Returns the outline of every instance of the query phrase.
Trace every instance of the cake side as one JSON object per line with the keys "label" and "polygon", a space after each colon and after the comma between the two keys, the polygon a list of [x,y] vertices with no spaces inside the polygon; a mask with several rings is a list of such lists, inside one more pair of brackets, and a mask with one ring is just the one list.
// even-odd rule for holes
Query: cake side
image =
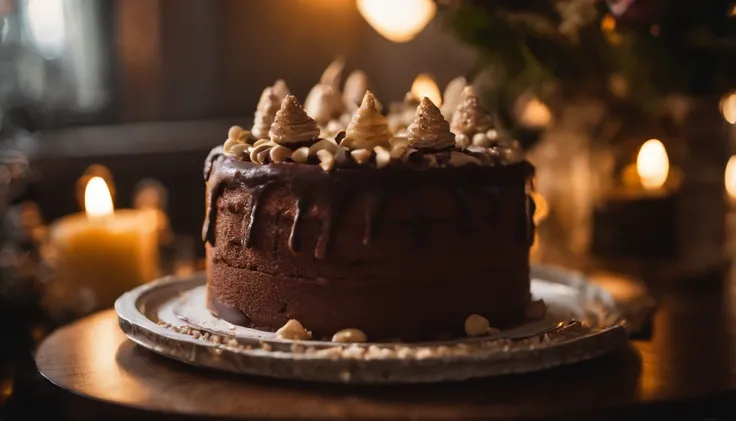
{"label": "cake side", "polygon": [[316,166],[293,164],[260,165],[223,157],[215,159],[208,183],[209,217],[204,233],[208,243],[208,284],[211,308],[223,318],[252,327],[274,330],[290,319],[298,319],[317,336],[328,336],[345,327],[357,327],[372,337],[423,337],[462,330],[462,321],[471,313],[483,314],[496,326],[507,326],[519,321],[529,300],[528,250],[533,235],[532,204],[527,194],[532,168],[526,163],[505,167],[460,167],[421,171],[394,169],[375,170],[357,169],[326,173]]}

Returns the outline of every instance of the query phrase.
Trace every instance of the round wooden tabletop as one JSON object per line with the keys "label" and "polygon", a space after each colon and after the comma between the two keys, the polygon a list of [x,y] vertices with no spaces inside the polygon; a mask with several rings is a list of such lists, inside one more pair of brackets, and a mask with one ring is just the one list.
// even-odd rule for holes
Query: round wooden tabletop
{"label": "round wooden tabletop", "polygon": [[[734,337],[736,318],[731,309],[732,281],[714,288],[692,287],[669,292],[660,296],[660,309],[655,317],[653,337],[634,341],[630,348],[593,361],[531,374],[501,377],[459,383],[389,386],[359,386],[315,384],[270,380],[202,370],[159,356],[128,341],[118,328],[116,314],[111,310],[98,313],[56,331],[38,349],[36,360],[41,374],[60,388],[82,400],[111,411],[137,410],[145,413],[183,415],[206,418],[219,417],[250,419],[478,419],[540,418],[579,417],[583,419],[665,416],[691,411],[703,416],[728,409],[736,392],[736,341]],[[92,412],[82,411],[85,419],[94,419]]]}

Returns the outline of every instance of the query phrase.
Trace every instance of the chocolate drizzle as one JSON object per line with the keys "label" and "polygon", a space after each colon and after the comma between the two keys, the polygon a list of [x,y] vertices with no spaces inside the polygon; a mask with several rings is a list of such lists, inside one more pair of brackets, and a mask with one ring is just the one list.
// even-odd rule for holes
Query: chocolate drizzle
{"label": "chocolate drizzle", "polygon": [[[362,241],[364,245],[370,245],[380,228],[377,223],[381,218],[388,197],[411,196],[413,210],[410,228],[416,246],[427,246],[426,212],[422,194],[411,194],[424,186],[444,186],[455,195],[459,211],[457,215],[459,228],[466,229],[472,226],[470,206],[467,193],[479,189],[490,198],[488,217],[495,221],[499,218],[499,199],[507,196],[506,191],[525,197],[513,200],[523,208],[523,241],[529,241],[528,236],[534,236],[532,215],[534,204],[529,202],[526,185],[533,172],[533,167],[527,162],[500,167],[469,166],[418,171],[410,168],[356,169],[337,169],[330,173],[324,172],[319,166],[289,163],[261,165],[221,156],[221,148],[217,148],[210,153],[205,164],[205,177],[208,181],[208,200],[202,235],[203,240],[214,246],[218,199],[229,188],[243,188],[249,191],[252,201],[249,215],[244,213],[242,246],[252,247],[254,240],[254,230],[259,221],[258,212],[265,191],[276,186],[286,187],[295,199],[295,214],[288,240],[288,249],[296,256],[302,251],[301,228],[306,217],[319,219],[321,229],[313,252],[316,259],[324,259],[328,256],[333,229],[348,203],[357,197],[368,195],[364,206],[365,226]],[[314,212],[307,212],[312,207]]]}
{"label": "chocolate drizzle", "polygon": [[297,255],[301,250],[301,245],[300,241],[298,237],[298,229],[303,215],[306,210],[307,206],[307,202],[303,197],[298,197],[296,203],[296,209],[294,219],[292,225],[291,230],[288,241],[288,245],[289,249],[293,255]]}
{"label": "chocolate drizzle", "polygon": [[262,196],[271,183],[267,183],[260,186],[254,187],[251,192],[252,200],[252,204],[249,217],[244,220],[243,240],[242,245],[247,248],[251,248],[253,235],[252,234],[253,228],[255,224],[261,196]]}
{"label": "chocolate drizzle", "polygon": [[217,146],[211,150],[207,157],[205,161],[204,172],[204,180],[207,181],[209,180],[214,162],[221,157],[224,153],[224,146]]}
{"label": "chocolate drizzle", "polygon": [[319,259],[323,259],[326,257],[327,249],[331,234],[332,227],[334,220],[334,216],[333,203],[328,203],[325,208],[325,215],[322,221],[322,225],[321,232],[318,238],[314,254],[315,258]]}

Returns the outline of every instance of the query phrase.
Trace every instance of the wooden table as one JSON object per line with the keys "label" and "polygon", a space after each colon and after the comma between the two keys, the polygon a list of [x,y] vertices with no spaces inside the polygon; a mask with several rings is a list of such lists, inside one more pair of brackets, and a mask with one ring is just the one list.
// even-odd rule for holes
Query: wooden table
{"label": "wooden table", "polygon": [[597,360],[537,373],[450,384],[370,387],[366,386],[324,385],[269,380],[200,370],[159,356],[129,342],[119,330],[115,313],[109,310],[85,318],[54,333],[39,348],[36,358],[39,371],[58,387],[56,392],[71,395],[64,399],[63,413],[70,418],[91,419],[164,419],[168,416],[213,417],[231,417],[247,419],[480,419],[540,418],[617,419],[688,416],[698,419],[709,417],[736,419],[736,409],[731,404],[736,396],[736,312],[732,303],[736,295],[733,280],[668,287],[666,292],[655,292],[661,306],[655,318],[653,335],[650,339],[633,341],[630,348]]}

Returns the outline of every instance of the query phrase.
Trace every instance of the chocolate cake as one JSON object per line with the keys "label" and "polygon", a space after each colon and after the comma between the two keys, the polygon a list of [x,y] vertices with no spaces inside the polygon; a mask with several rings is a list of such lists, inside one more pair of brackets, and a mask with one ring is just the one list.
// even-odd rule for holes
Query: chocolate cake
{"label": "chocolate cake", "polygon": [[291,321],[308,331],[307,337],[326,340],[333,336],[380,340],[398,338],[403,340],[434,339],[446,334],[465,335],[464,324],[469,315],[479,316],[497,329],[521,323],[530,300],[528,252],[534,237],[532,215],[535,206],[529,195],[533,170],[516,143],[497,137],[487,116],[470,89],[464,95],[465,100],[454,114],[452,129],[435,105],[425,98],[417,109],[416,117],[405,137],[392,137],[373,96],[369,91],[346,129],[334,139],[320,139],[318,126],[291,95],[285,96],[276,115],[271,116],[275,95],[267,89],[256,116],[257,132],[270,123],[269,138],[257,139],[250,132],[237,127],[231,129],[225,146],[213,149],[206,161],[204,175],[207,184],[206,215],[202,236],[206,243],[208,308],[218,317],[235,324],[274,332]]}

